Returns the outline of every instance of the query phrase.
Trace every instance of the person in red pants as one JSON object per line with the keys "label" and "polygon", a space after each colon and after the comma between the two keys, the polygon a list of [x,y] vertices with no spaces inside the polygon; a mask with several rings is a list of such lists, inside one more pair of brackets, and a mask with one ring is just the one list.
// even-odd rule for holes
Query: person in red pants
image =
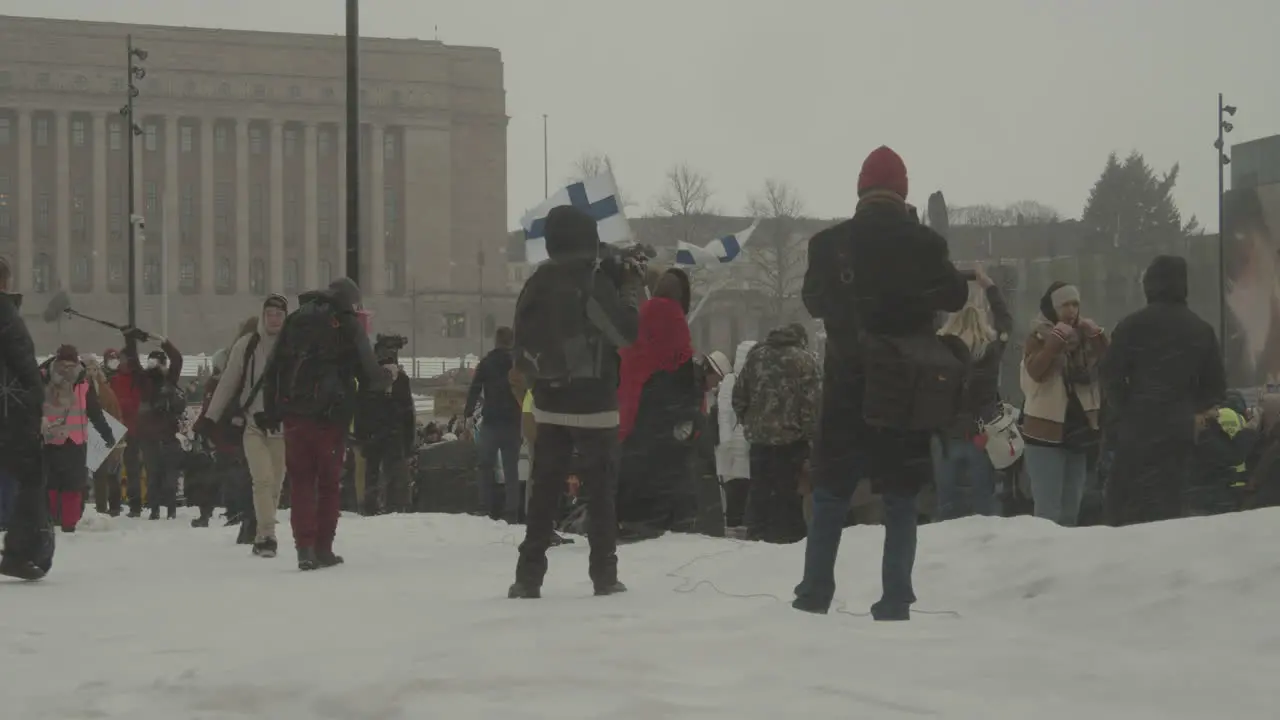
{"label": "person in red pants", "polygon": [[357,381],[362,392],[388,392],[392,378],[390,371],[377,363],[368,335],[368,314],[361,309],[360,289],[351,279],[339,278],[327,290],[307,292],[299,297],[300,306],[286,319],[264,377],[264,410],[258,426],[272,431],[283,425],[286,473],[290,488],[291,520],[300,571],[340,565],[344,559],[333,552],[340,507],[340,482],[347,433],[355,411]]}
{"label": "person in red pants", "polygon": [[101,406],[94,384],[89,379],[75,347],[64,344],[42,370],[46,384],[43,421],[45,462],[50,513],[66,533],[74,532],[82,514],[82,495],[88,478],[86,463],[89,423],[104,438],[108,446],[114,445],[114,437]]}

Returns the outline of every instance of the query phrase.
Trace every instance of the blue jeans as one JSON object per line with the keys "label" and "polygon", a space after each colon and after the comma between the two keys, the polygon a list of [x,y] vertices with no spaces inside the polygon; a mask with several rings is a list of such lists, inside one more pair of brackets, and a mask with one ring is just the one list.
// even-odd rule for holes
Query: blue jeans
{"label": "blue jeans", "polygon": [[7,528],[8,524],[13,512],[17,488],[16,480],[3,470],[0,470],[0,528]]}
{"label": "blue jeans", "polygon": [[519,472],[519,458],[522,441],[521,428],[519,424],[504,425],[487,422],[482,424],[478,432],[477,442],[479,455],[478,479],[480,511],[492,517],[494,512],[497,461],[501,458],[505,492],[505,501],[500,512],[511,523],[517,522],[523,502]]}
{"label": "blue jeans", "polygon": [[1087,458],[1085,452],[1059,447],[1027,444],[1024,453],[1024,457],[1033,499],[1035,516],[1049,520],[1066,527],[1077,526],[1086,483],[1087,473]]}
{"label": "blue jeans", "polygon": [[963,473],[967,470],[970,501],[968,505],[974,513],[985,516],[1000,516],[996,493],[996,472],[985,451],[978,448],[971,440],[962,438],[942,438],[935,436],[931,442],[931,447],[937,496],[937,520],[942,521],[954,519],[968,515],[964,498],[965,492],[962,483]]}

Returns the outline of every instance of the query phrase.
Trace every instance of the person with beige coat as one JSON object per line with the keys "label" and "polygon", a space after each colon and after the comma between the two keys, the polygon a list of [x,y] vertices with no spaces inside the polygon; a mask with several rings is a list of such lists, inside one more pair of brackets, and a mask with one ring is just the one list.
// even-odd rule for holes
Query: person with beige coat
{"label": "person with beige coat", "polygon": [[1100,440],[1098,415],[1102,399],[1097,367],[1108,345],[1107,336],[1098,325],[1080,314],[1080,294],[1076,286],[1055,281],[1041,298],[1040,311],[1025,345],[1020,371],[1020,384],[1025,396],[1022,430],[1026,444],[1024,455],[1034,503],[1034,514],[1064,526],[1077,525],[1087,477],[1087,454]]}

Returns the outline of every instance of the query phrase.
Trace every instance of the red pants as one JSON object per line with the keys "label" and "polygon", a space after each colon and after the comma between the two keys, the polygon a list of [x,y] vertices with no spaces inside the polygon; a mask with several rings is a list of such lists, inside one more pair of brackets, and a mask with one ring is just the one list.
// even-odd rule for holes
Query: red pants
{"label": "red pants", "polygon": [[48,495],[50,514],[62,529],[72,529],[76,527],[82,515],[82,493],[77,491],[68,491],[48,490]]}
{"label": "red pants", "polygon": [[340,509],[340,480],[345,449],[346,428],[335,424],[302,417],[290,417],[284,420],[285,463],[291,494],[291,526],[297,548],[311,547],[320,553],[332,550]]}

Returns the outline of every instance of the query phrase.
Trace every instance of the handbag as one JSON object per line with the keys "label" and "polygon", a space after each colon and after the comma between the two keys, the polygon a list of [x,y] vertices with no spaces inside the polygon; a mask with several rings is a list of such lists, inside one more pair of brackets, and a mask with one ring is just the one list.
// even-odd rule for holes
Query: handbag
{"label": "handbag", "polygon": [[999,414],[991,420],[980,422],[979,426],[981,435],[985,440],[984,448],[995,470],[1003,470],[1011,466],[1022,457],[1025,447],[1025,441],[1017,425],[1018,415],[1012,406],[1002,402],[999,407]]}

